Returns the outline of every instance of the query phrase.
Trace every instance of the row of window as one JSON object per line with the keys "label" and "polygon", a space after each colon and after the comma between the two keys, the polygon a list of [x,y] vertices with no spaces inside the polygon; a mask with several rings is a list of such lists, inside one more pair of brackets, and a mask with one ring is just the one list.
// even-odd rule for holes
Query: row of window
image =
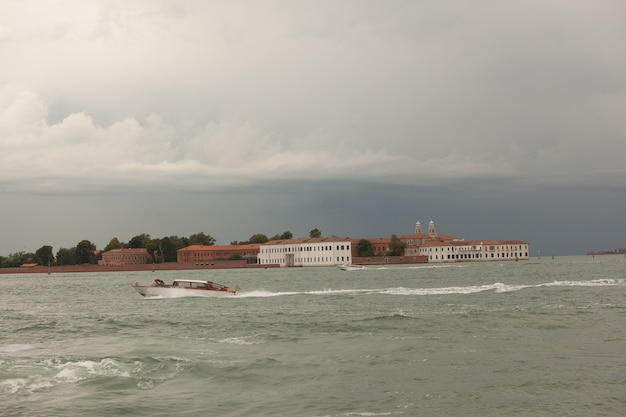
{"label": "row of window", "polygon": [[254,255],[256,252],[238,251],[214,251],[212,252],[192,252],[193,258],[197,260],[207,259],[221,257],[226,257],[234,255],[232,254],[249,255]]}
{"label": "row of window", "polygon": [[147,255],[140,257],[136,255],[132,256],[130,255],[116,256],[103,256],[103,259],[110,261],[113,260],[136,260],[147,259],[149,255],[145,254]]}
{"label": "row of window", "polygon": [[[439,256],[441,255],[430,255],[429,259],[432,260],[446,259],[450,260],[459,259],[483,259],[483,253],[466,253],[464,254],[448,254],[446,255],[442,254],[440,259]],[[484,258],[521,258],[527,258],[528,254],[527,252],[523,255],[521,251],[519,254],[515,253],[497,253],[485,254]]]}
{"label": "row of window", "polygon": [[[449,246],[445,247],[436,247],[432,248],[432,247],[428,248],[428,252],[433,252],[433,248],[436,253],[440,248],[442,252],[446,251],[450,252],[451,251],[470,251],[468,250],[480,251],[481,249],[480,247],[472,246],[456,247],[452,247]],[[509,246],[503,247],[499,247],[489,246],[489,251],[496,251],[507,250],[505,251],[513,250],[511,251],[518,250],[522,250],[522,246],[511,246],[509,250]],[[523,248],[527,250],[527,246]],[[486,248],[483,249],[487,250]]]}
{"label": "row of window", "polygon": [[[306,246],[286,247],[282,246],[276,247],[261,247],[260,249],[261,253],[291,253],[296,252],[327,251],[331,251],[333,250],[332,246],[328,245],[322,246]],[[350,250],[350,245],[337,245],[336,250]]]}
{"label": "row of window", "polygon": [[[297,264],[306,264],[323,263],[330,264],[332,261],[332,257],[313,257],[311,258],[294,258],[294,262]],[[281,264],[286,260],[279,258],[275,259],[261,259],[260,262],[262,264]],[[336,256],[336,262],[350,262],[350,256]]]}

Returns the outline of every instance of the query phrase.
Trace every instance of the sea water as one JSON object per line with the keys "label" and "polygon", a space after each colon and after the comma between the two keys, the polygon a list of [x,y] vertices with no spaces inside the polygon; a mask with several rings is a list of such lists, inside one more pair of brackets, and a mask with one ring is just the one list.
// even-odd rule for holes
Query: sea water
{"label": "sea water", "polygon": [[[545,258],[522,261],[374,267],[359,271],[342,271],[337,268],[307,268],[83,274],[36,274],[0,275],[0,416],[12,416],[564,416],[626,416],[626,258],[616,255]],[[143,299],[131,286],[134,282],[152,282],[156,277],[170,283],[174,278],[207,279],[242,289],[236,297],[224,298]]]}

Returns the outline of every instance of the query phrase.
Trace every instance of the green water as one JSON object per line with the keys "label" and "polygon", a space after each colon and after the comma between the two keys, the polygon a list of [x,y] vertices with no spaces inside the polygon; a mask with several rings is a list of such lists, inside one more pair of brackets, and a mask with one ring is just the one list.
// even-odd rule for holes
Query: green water
{"label": "green water", "polygon": [[[0,275],[0,416],[514,416],[621,416],[626,414],[626,259],[618,256],[545,258],[519,262],[400,267],[345,272],[334,268],[313,268],[88,274]],[[180,278],[206,279],[241,288],[240,294],[231,298],[144,299],[131,288],[131,283]]]}

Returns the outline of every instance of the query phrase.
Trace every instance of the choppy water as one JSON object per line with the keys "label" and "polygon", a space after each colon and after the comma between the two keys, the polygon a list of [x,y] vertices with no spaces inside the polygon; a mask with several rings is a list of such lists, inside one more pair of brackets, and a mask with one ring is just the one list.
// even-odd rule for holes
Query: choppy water
{"label": "choppy water", "polygon": [[[626,259],[618,256],[545,258],[519,262],[400,267],[346,272],[333,268],[197,271],[50,275],[0,275],[0,416],[515,416],[622,416],[626,414]],[[239,296],[225,299],[189,298],[147,300],[131,289],[131,283],[182,277],[200,279],[210,275],[216,282],[243,288]]]}

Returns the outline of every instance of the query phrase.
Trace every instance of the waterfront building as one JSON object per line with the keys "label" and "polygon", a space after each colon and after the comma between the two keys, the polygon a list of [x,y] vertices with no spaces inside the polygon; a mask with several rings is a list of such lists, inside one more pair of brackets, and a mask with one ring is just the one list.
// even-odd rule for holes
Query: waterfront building
{"label": "waterfront building", "polygon": [[476,261],[529,260],[529,243],[517,240],[500,240],[478,241],[451,241],[447,242],[443,241],[432,240],[422,244],[419,248],[419,253],[423,256],[428,256],[428,263]]}
{"label": "waterfront building", "polygon": [[177,262],[182,263],[192,262],[195,263],[204,263],[219,260],[227,260],[237,256],[245,259],[250,263],[257,263],[257,257],[259,253],[260,244],[247,244],[243,245],[224,245],[220,246],[214,245],[190,245],[177,251]]}
{"label": "waterfront building", "polygon": [[98,262],[99,265],[117,266],[124,265],[147,264],[149,257],[149,255],[145,248],[122,248],[118,249],[112,249],[102,253],[102,258]]}
{"label": "waterfront building", "polygon": [[350,239],[333,236],[329,237],[309,238],[302,238],[279,240],[273,240],[260,245],[260,251],[258,256],[259,264],[264,265],[278,264],[282,267],[309,266],[330,266],[351,263],[352,249],[352,243]]}
{"label": "waterfront building", "polygon": [[374,256],[386,256],[390,249],[391,238],[352,238],[350,240],[352,244],[352,258],[358,257],[358,244],[361,240],[365,240],[370,242]]}
{"label": "waterfront building", "polygon": [[403,235],[398,237],[406,243],[405,256],[428,256],[428,263],[439,262],[487,261],[518,260],[529,260],[529,243],[517,240],[509,240],[467,241],[463,238],[437,233],[434,221],[430,220],[427,234],[423,234],[420,221],[416,222],[415,231],[413,235]]}

